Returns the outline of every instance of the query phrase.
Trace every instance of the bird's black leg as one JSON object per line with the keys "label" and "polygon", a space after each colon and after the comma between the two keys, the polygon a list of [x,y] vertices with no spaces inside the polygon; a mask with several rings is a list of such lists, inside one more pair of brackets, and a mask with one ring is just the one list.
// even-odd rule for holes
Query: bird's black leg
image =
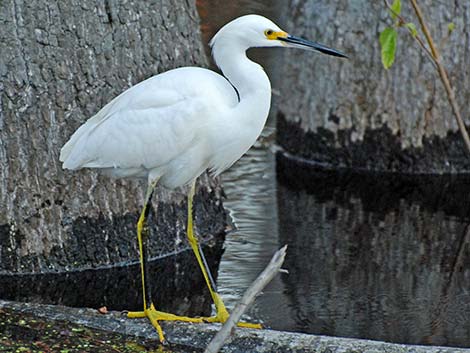
{"label": "bird's black leg", "polygon": [[148,244],[150,232],[147,221],[149,212],[151,207],[151,201],[153,194],[153,190],[152,190],[143,211],[144,212],[143,223],[141,230],[141,235],[142,249],[140,250],[142,254],[141,262],[142,279],[143,293],[144,309],[149,309],[152,302],[151,291],[151,287],[149,281],[145,281],[146,278],[149,279],[148,270]]}

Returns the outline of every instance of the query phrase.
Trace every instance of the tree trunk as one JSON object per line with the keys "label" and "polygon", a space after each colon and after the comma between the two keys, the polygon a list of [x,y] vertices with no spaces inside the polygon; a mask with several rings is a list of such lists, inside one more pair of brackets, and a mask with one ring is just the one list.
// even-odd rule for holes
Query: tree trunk
{"label": "tree trunk", "polygon": [[[404,28],[399,30],[396,61],[388,71],[381,66],[379,32],[392,23],[382,1],[365,1],[331,2],[323,0],[297,0],[286,3],[285,13],[289,14],[285,21],[290,31],[344,51],[351,59],[346,60],[295,50],[287,51],[281,70],[283,79],[281,91],[290,93],[281,98],[278,113],[278,142],[291,155],[329,165],[374,170],[416,173],[470,172],[470,158],[459,132],[442,84],[434,67]],[[445,66],[453,83],[462,114],[468,124],[470,113],[470,90],[470,75],[468,61],[470,42],[468,24],[470,20],[470,2],[437,2],[422,0],[421,4],[434,39],[439,43]],[[402,14],[409,21],[419,26],[408,1],[403,0]],[[453,21],[456,30],[448,37],[448,25]]]}
{"label": "tree trunk", "polygon": [[[130,181],[112,180],[91,170],[75,172],[63,171],[58,158],[60,148],[76,129],[111,99],[129,87],[153,75],[171,68],[186,65],[206,65],[206,59],[200,37],[198,17],[194,1],[184,2],[175,0],[124,2],[111,0],[98,2],[89,0],[57,1],[35,1],[7,0],[0,3],[0,204],[0,273],[30,273],[90,268],[113,265],[138,259],[135,226],[143,203],[144,185]],[[150,244],[152,258],[172,254],[188,248],[185,239],[186,205],[185,193],[159,190],[153,210],[157,209],[157,216],[150,220],[152,234]],[[225,213],[220,202],[220,188],[216,182],[204,176],[194,201],[197,231],[207,240],[223,235],[225,227]]]}

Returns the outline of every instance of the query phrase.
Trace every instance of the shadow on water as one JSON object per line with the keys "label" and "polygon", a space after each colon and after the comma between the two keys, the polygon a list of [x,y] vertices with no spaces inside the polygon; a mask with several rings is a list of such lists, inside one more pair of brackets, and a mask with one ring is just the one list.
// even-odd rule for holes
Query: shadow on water
{"label": "shadow on water", "polygon": [[430,177],[411,177],[391,175],[369,175],[327,171],[314,168],[303,168],[279,154],[276,167],[278,180],[277,197],[279,220],[279,242],[290,244],[285,264],[290,274],[283,277],[295,330],[314,333],[348,337],[356,337],[404,343],[461,346],[470,345],[470,216],[470,178]]}
{"label": "shadow on water", "polygon": [[[84,307],[97,308],[104,306],[111,310],[140,310],[143,306],[139,263],[128,266],[124,266],[59,273],[53,273],[29,275],[0,275],[0,298],[6,300],[52,304],[57,304],[75,307]],[[177,254],[154,260],[149,263],[149,276],[152,280],[152,297],[159,310],[192,316],[208,315],[211,311],[211,302],[207,292],[204,280],[193,255],[192,251],[184,251]],[[209,266],[214,272],[218,267],[220,254],[210,248],[204,248]]]}

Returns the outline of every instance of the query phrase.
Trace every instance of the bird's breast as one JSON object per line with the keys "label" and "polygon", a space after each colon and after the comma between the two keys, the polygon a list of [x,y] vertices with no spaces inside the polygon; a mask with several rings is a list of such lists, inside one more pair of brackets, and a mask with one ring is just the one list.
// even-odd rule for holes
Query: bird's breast
{"label": "bird's breast", "polygon": [[216,146],[212,148],[212,156],[209,168],[217,175],[227,169],[246,153],[256,141],[262,130],[264,124],[260,126],[246,126],[239,124],[234,125],[236,126],[228,127],[218,137]]}

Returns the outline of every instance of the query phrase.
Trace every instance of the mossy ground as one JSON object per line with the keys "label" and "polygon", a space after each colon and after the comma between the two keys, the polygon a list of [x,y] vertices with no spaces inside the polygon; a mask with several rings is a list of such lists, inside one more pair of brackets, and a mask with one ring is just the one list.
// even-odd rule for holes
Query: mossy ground
{"label": "mossy ground", "polygon": [[79,352],[108,353],[135,353],[139,352],[154,353],[197,353],[184,347],[164,346],[154,341],[148,341],[137,338],[90,328],[83,326],[62,321],[48,321],[44,319],[6,309],[0,309],[0,352],[15,352],[74,353]]}

